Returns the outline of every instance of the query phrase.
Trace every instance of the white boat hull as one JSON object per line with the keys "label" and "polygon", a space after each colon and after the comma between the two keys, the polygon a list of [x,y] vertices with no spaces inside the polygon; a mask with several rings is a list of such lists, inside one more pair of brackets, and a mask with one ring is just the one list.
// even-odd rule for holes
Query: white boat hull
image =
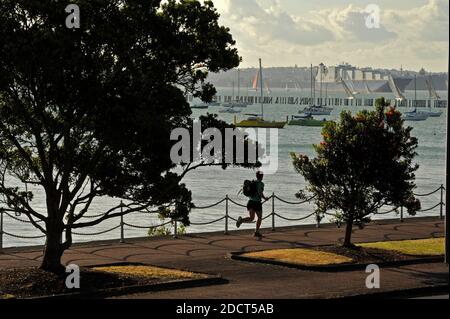
{"label": "white boat hull", "polygon": [[407,121],[423,121],[427,120],[429,116],[427,114],[423,113],[405,113],[404,115],[404,119]]}
{"label": "white boat hull", "polygon": [[222,104],[223,107],[230,108],[245,108],[250,104],[239,102],[235,102],[231,103],[226,103]]}
{"label": "white boat hull", "polygon": [[242,112],[239,110],[235,110],[231,108],[227,109],[218,111],[220,112],[218,113],[226,113],[237,114]]}
{"label": "white boat hull", "polygon": [[331,115],[332,111],[332,109],[331,108],[323,107],[307,107],[299,112],[299,114],[307,114],[320,116],[327,115]]}

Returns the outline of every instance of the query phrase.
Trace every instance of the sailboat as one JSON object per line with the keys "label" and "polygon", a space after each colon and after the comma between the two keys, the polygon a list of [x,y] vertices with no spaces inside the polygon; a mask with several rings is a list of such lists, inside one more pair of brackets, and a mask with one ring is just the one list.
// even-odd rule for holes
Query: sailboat
{"label": "sailboat", "polygon": [[206,104],[201,103],[203,104],[197,104],[191,105],[191,109],[208,109],[209,107],[209,105],[205,103]]}
{"label": "sailboat", "polygon": [[253,128],[274,128],[283,129],[287,123],[286,121],[280,122],[282,121],[266,121],[264,118],[264,89],[262,65],[262,61],[263,60],[259,59],[259,74],[260,84],[261,114],[247,114],[249,117],[245,120],[238,122],[236,116],[234,118],[234,124],[236,127]]}
{"label": "sailboat", "polygon": [[428,112],[421,112],[417,111],[417,79],[415,75],[414,82],[415,88],[414,93],[415,91],[414,100],[414,107],[413,111],[407,112],[406,111],[403,115],[405,120],[408,121],[423,121],[427,120],[429,116]]}
{"label": "sailboat", "polygon": [[427,113],[423,112],[418,112],[416,108],[413,109],[415,110],[408,112],[406,112],[403,114],[406,121],[423,121],[427,120],[429,116]]}
{"label": "sailboat", "polygon": [[252,83],[252,90],[256,92],[258,91],[259,74],[258,70],[253,78]]}
{"label": "sailboat", "polygon": [[232,114],[241,113],[241,109],[245,106],[239,106],[234,102],[229,102],[231,103],[226,103],[222,104],[223,107],[220,111],[219,109],[219,113],[230,113]]}
{"label": "sailboat", "polygon": [[[222,104],[223,107],[230,108],[245,108],[250,104],[239,100],[240,98],[240,69],[238,69],[238,93],[236,97],[235,98],[234,89],[234,80],[233,83],[233,93],[232,100],[231,102]],[[228,113],[232,113],[234,112],[230,112]]]}
{"label": "sailboat", "polygon": [[[431,77],[428,79],[426,79],[426,84],[429,92],[429,96],[430,100],[439,100],[440,98],[440,97],[437,93],[432,83],[432,81]],[[430,104],[429,111],[428,113],[430,117],[439,117],[444,113],[441,111],[432,111],[431,108],[431,102]]]}
{"label": "sailboat", "polygon": [[221,110],[219,110],[219,113],[229,113],[234,114],[241,113],[241,110],[238,109],[234,107],[228,107],[226,108],[225,108]]}
{"label": "sailboat", "polygon": [[292,114],[291,119],[288,123],[288,125],[293,126],[297,126],[316,127],[323,127],[326,123],[330,122],[325,119],[325,118],[321,120],[316,119],[310,114],[305,114],[303,115],[293,115]]}
{"label": "sailboat", "polygon": [[[258,89],[258,84],[260,80],[260,76],[261,76],[259,71],[258,70],[254,77],[252,83],[252,90],[257,92],[259,88]],[[271,94],[272,92],[268,85],[266,78],[265,80],[261,82],[264,82],[264,87],[267,93],[267,94]],[[288,84],[286,84],[286,90],[288,90]]]}
{"label": "sailboat", "polygon": [[327,107],[320,105],[319,106],[315,105],[315,79],[313,76],[313,67],[311,64],[311,100],[312,104],[304,109],[299,111],[299,114],[321,115],[330,115],[333,110],[332,108]]}
{"label": "sailboat", "polygon": [[437,93],[432,83],[432,80],[430,76],[429,79],[426,79],[426,84],[429,92],[430,98],[430,99],[434,99],[439,100],[441,98]]}
{"label": "sailboat", "polygon": [[269,96],[272,92],[268,84],[268,82],[266,79],[262,82],[264,82],[264,86],[266,90],[266,92]]}

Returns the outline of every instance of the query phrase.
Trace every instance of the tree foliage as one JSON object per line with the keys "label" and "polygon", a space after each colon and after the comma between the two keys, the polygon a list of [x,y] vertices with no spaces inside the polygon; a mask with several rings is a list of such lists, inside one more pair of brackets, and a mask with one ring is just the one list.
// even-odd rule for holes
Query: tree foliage
{"label": "tree foliage", "polygon": [[[415,187],[415,171],[419,168],[413,161],[418,143],[417,139],[411,135],[412,127],[405,127],[400,113],[382,98],[376,101],[376,111],[359,111],[355,117],[349,112],[345,111],[341,113],[340,122],[329,122],[322,131],[323,140],[319,145],[314,145],[317,156],[312,160],[303,155],[292,154],[295,169],[304,177],[308,184],[307,190],[316,196],[314,200],[317,206],[317,213],[322,216],[328,211],[335,211],[347,225],[347,229],[344,245],[351,246],[351,229],[354,224],[361,226],[365,223],[370,221],[370,215],[377,213],[382,206],[405,207],[410,215],[414,215],[420,208],[420,201],[412,194]],[[305,193],[302,191],[296,195],[304,199]]]}
{"label": "tree foliage", "polygon": [[[81,8],[81,29],[68,29],[65,24],[67,2],[58,0],[2,0],[0,4],[0,173],[0,204],[6,205],[7,210],[25,214],[33,224],[47,236],[42,269],[59,270],[62,253],[72,244],[72,229],[96,225],[107,219],[130,213],[156,206],[187,223],[191,206],[191,193],[181,181],[181,176],[174,172],[175,165],[170,158],[170,133],[175,127],[189,127],[191,111],[185,97],[188,93],[207,101],[215,94],[215,89],[206,80],[208,72],[226,71],[239,65],[240,59],[228,29],[218,24],[218,14],[211,1],[176,0],[81,0],[71,1]],[[108,196],[124,200],[127,205],[113,207],[100,218],[87,221],[82,220],[95,198],[101,196]],[[33,205],[33,194],[24,190],[23,184],[39,187],[45,191],[46,212],[39,211]],[[11,177],[21,182],[22,186],[11,186]],[[63,230],[67,236],[60,245]],[[223,125],[220,120],[210,125]]]}

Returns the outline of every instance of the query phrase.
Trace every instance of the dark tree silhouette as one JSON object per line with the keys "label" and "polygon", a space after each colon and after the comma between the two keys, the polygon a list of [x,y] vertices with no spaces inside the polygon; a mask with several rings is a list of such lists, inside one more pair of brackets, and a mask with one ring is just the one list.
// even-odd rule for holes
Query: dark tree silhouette
{"label": "dark tree silhouette", "polygon": [[[121,215],[120,206],[113,207],[100,218],[86,222],[81,219],[97,196],[108,196],[125,200],[123,215],[156,206],[169,214],[188,223],[188,215],[192,205],[190,192],[181,181],[182,174],[174,173],[175,164],[170,160],[170,133],[176,127],[188,127],[191,111],[185,97],[188,93],[209,102],[216,92],[214,87],[206,82],[207,73],[228,70],[239,65],[240,59],[228,29],[218,24],[218,13],[211,2],[142,0],[83,0],[71,1],[81,8],[81,29],[67,29],[66,24],[65,1],[51,0],[2,0],[0,4],[0,173],[0,202],[6,210],[25,214],[34,226],[46,235],[46,244],[41,268],[53,272],[62,271],[61,256],[72,245],[72,230],[96,225],[106,220]],[[17,182],[42,188],[45,193],[46,213],[33,208],[33,193],[9,183],[11,175]],[[211,125],[224,126],[217,118]]]}
{"label": "dark tree silhouette", "polygon": [[[350,112],[342,112],[339,123],[331,122],[324,127],[322,134],[324,139],[321,144],[314,146],[318,156],[311,161],[307,156],[292,154],[294,166],[310,185],[306,189],[315,196],[318,216],[322,216],[326,212],[330,210],[338,212],[338,216],[346,225],[344,246],[351,247],[352,228],[354,224],[361,226],[365,223],[370,221],[370,215],[375,214],[383,205],[391,205],[395,207],[406,207],[409,214],[414,215],[420,208],[420,201],[412,194],[415,187],[415,171],[419,168],[413,161],[418,142],[416,138],[411,136],[412,127],[405,127],[400,112],[391,107],[387,110],[389,104],[383,98],[376,100],[376,111],[360,111],[356,116],[352,116]],[[305,193],[301,191],[296,195],[300,198],[305,198]]]}

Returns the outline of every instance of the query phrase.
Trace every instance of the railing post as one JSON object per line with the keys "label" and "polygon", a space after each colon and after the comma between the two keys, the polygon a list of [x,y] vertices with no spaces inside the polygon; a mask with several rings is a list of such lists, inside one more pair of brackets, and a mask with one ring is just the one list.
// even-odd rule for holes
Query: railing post
{"label": "railing post", "polygon": [[271,213],[272,217],[272,231],[275,231],[276,230],[275,223],[275,193],[273,193],[272,196],[272,215]]}
{"label": "railing post", "polygon": [[404,214],[403,205],[400,209],[400,222],[404,222]]}
{"label": "railing post", "polygon": [[440,218],[442,221],[443,217],[444,203],[444,186],[442,183],[440,191]]}
{"label": "railing post", "polygon": [[0,209],[0,252],[3,248],[3,213],[4,213],[2,209]]}
{"label": "railing post", "polygon": [[320,226],[321,220],[320,215],[316,215],[316,228],[320,228],[321,224]]}
{"label": "railing post", "polygon": [[229,197],[230,196],[226,195],[226,199],[225,201],[226,205],[225,210],[225,230],[224,234],[227,235],[229,234],[228,230],[229,216]]}
{"label": "railing post", "polygon": [[124,225],[123,208],[123,203],[121,200],[121,208],[120,225],[120,243],[125,243],[124,229]]}
{"label": "railing post", "polygon": [[176,239],[178,238],[178,233],[177,224],[177,220],[173,220],[174,228],[174,233],[173,238]]}

